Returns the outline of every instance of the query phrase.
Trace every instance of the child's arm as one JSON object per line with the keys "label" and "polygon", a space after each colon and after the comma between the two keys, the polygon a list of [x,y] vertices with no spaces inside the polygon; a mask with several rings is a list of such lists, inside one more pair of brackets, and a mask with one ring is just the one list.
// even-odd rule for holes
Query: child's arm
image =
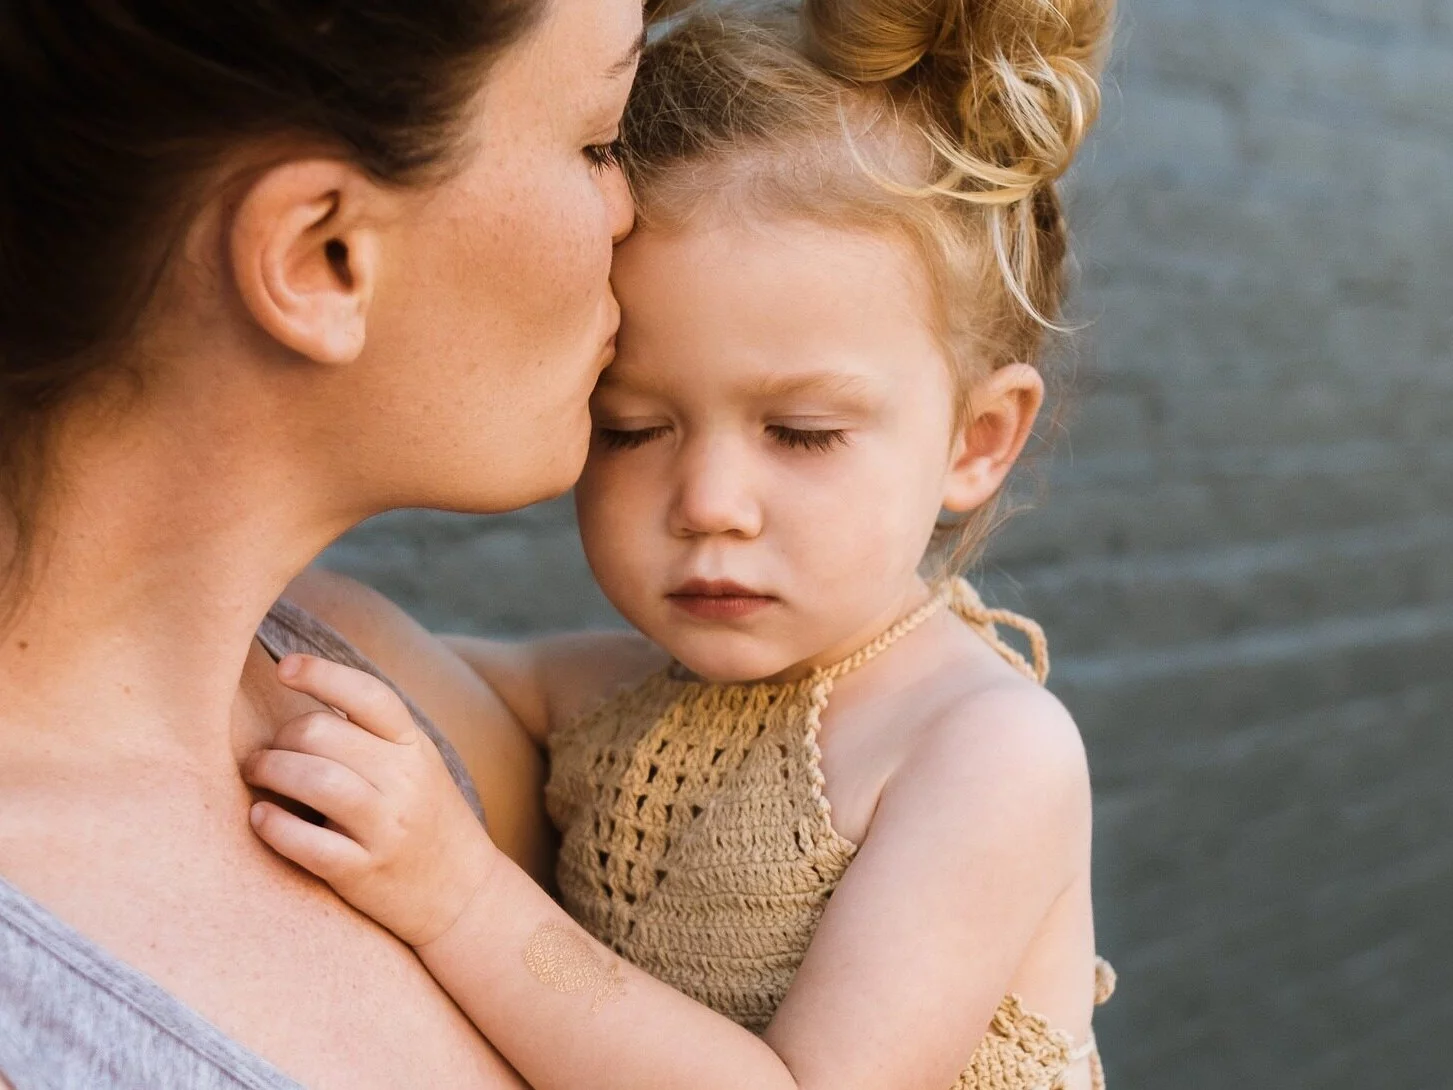
{"label": "child's arm", "polygon": [[306,736],[280,735],[279,749],[262,752],[245,769],[250,782],[304,802],[331,818],[330,828],[316,827],[267,802],[253,807],[254,828],[276,850],[328,880],[341,895],[415,945],[420,957],[490,1041],[540,1090],[558,1087],[790,1090],[916,1090],[951,1086],[984,1032],[1042,918],[1088,863],[1088,786],[1077,733],[1052,698],[1026,688],[978,698],[973,714],[996,716],[1005,729],[969,731],[961,716],[942,724],[885,787],[870,833],[831,902],[788,996],[762,1040],[627,964],[593,940],[491,844],[444,783],[442,765],[389,689],[369,677],[321,660],[291,657],[279,669],[286,683],[346,712],[356,725],[309,716]]}
{"label": "child's arm", "polygon": [[522,642],[505,641],[468,636],[443,636],[441,640],[499,694],[532,737],[541,745],[554,727],[568,723],[619,686],[638,681],[668,663],[667,656],[638,634],[627,632],[582,632],[549,636]]}

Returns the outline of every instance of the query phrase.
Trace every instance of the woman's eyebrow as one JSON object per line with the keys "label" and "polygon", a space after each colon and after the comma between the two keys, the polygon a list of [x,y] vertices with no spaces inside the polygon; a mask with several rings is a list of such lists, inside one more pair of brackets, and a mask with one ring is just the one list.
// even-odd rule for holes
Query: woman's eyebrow
{"label": "woman's eyebrow", "polygon": [[641,33],[622,58],[610,67],[607,72],[608,78],[616,78],[629,72],[635,64],[643,51],[647,40],[647,33],[644,28]]}

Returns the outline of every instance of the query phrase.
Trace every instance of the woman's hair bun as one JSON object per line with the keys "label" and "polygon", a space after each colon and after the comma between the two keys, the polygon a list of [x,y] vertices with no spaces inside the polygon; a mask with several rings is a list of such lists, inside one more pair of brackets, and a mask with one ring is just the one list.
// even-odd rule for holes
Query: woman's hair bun
{"label": "woman's hair bun", "polygon": [[1032,196],[1039,185],[1057,178],[1069,165],[1099,111],[1098,75],[1113,16],[1113,0],[802,0],[802,12],[810,53],[835,74],[863,83],[882,83],[919,102],[932,124],[929,136],[948,168],[934,188],[978,203],[1010,204]]}

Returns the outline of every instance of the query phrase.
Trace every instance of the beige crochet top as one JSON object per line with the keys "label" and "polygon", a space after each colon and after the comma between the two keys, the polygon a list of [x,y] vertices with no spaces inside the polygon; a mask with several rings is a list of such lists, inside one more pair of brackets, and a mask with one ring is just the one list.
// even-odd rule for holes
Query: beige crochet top
{"label": "beige crochet top", "polygon": [[[948,583],[932,601],[844,662],[794,683],[722,685],[684,679],[677,670],[664,670],[551,736],[547,809],[563,837],[557,875],[565,907],[591,934],[639,967],[757,1033],[765,1030],[805,955],[827,902],[857,850],[833,829],[815,737],[835,679],[857,668],[947,604],[1012,664],[1042,683],[1048,660],[1039,627],[1008,612],[988,610],[966,581]],[[1074,1062],[1088,1056],[1096,1090],[1105,1084],[1092,1037],[1081,1049],[1009,994],[953,1090],[1058,1090]],[[1013,624],[1029,636],[1033,663],[998,638],[996,623]],[[1113,989],[1113,974],[1102,961],[1097,967],[1097,1004]]]}

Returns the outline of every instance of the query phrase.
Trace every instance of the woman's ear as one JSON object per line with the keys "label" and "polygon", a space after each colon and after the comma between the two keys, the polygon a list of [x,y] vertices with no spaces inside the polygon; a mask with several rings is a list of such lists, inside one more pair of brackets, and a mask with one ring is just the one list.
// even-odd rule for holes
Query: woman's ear
{"label": "woman's ear", "polygon": [[974,387],[964,422],[956,434],[945,484],[943,509],[962,514],[980,507],[997,493],[1032,432],[1033,423],[1044,400],[1044,382],[1038,371],[1028,364],[1015,363],[1000,368]]}
{"label": "woman's ear", "polygon": [[232,275],[242,300],[258,325],[282,345],[315,362],[330,364],[349,363],[358,357],[364,345],[369,307],[378,276],[379,240],[375,219],[384,195],[354,168],[341,160],[295,160],[267,170],[253,182],[239,202],[230,225],[228,252]]}

